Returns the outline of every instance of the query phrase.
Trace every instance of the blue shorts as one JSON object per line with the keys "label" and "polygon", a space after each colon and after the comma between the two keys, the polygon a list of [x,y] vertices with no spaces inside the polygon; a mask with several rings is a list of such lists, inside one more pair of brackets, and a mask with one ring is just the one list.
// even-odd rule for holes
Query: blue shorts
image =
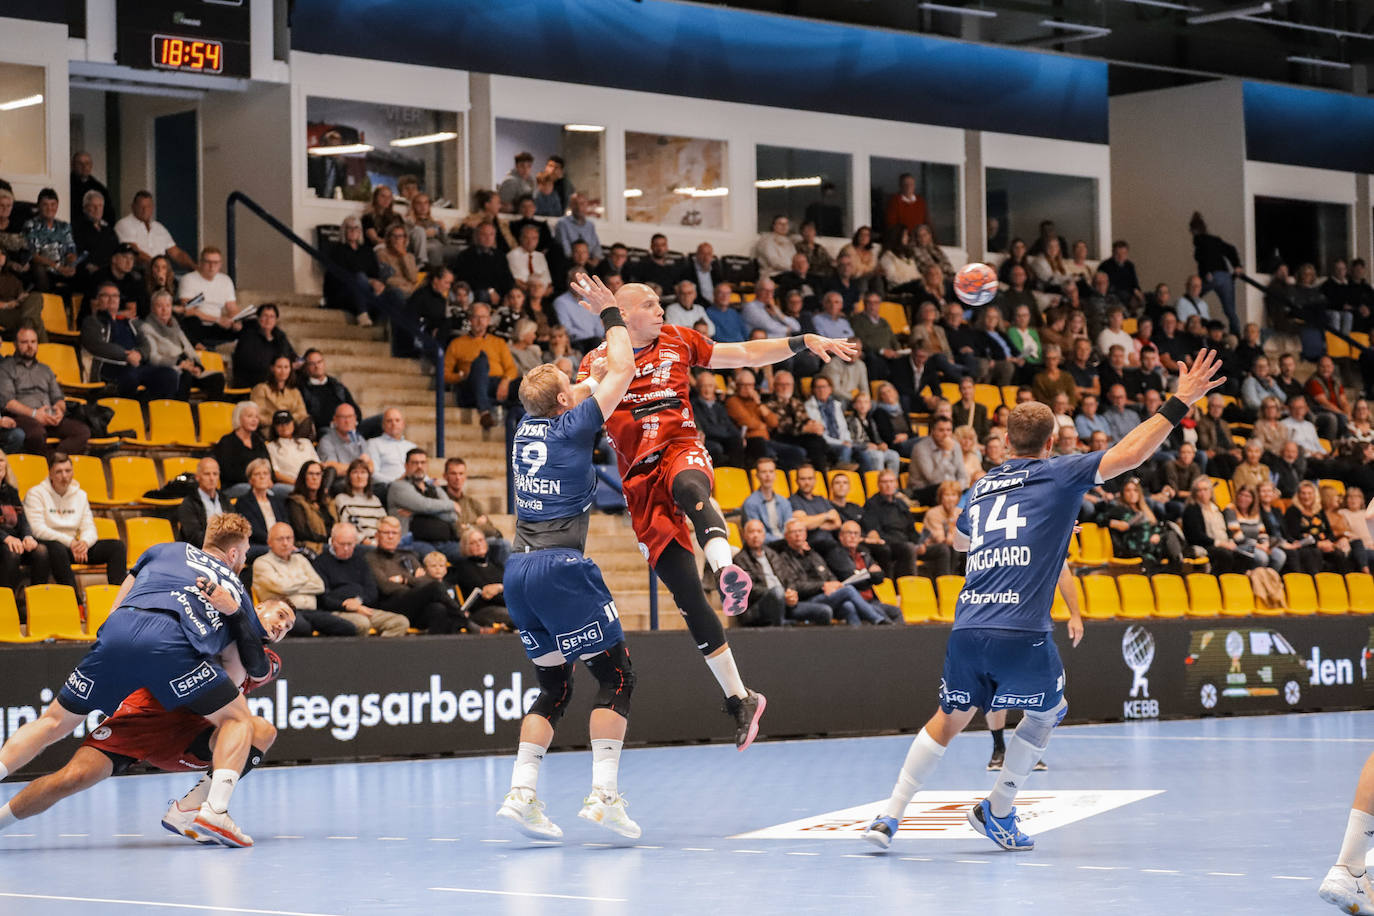
{"label": "blue shorts", "polygon": [[166,613],[125,607],[114,612],[100,628],[97,641],[66,680],[57,697],[63,708],[75,714],[86,714],[97,709],[112,715],[126,697],[140,688],[147,688],[165,709],[185,708],[202,715],[212,713],[238,697],[238,691],[216,659],[200,653],[186,638],[176,617]]}
{"label": "blue shorts", "polygon": [[947,646],[940,690],[940,706],[945,713],[976,708],[989,712],[1010,709],[1049,711],[1058,706],[1063,697],[1065,680],[1064,669],[1051,633],[1041,633],[1000,629],[967,628],[952,631]]}
{"label": "blue shorts", "polygon": [[517,627],[527,655],[532,659],[557,651],[569,661],[609,649],[624,639],[618,611],[595,562],[574,549],[555,548],[535,551],[512,553],[506,564],[503,584],[507,609]]}

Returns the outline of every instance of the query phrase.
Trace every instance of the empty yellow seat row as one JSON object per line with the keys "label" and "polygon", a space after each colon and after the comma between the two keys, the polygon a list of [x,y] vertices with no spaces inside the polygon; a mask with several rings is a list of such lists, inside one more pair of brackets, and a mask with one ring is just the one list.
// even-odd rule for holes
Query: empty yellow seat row
{"label": "empty yellow seat row", "polygon": [[[109,459],[108,483],[105,466],[99,458],[87,455],[72,455],[74,478],[86,493],[93,507],[134,506],[138,505],[171,507],[180,504],[181,499],[157,499],[143,496],[146,492],[160,488],[157,467],[152,458],[144,456],[117,456]],[[48,459],[39,455],[16,454],[7,456],[10,466],[14,471],[21,499],[33,485],[45,480],[49,472]],[[169,480],[183,473],[194,472],[198,459],[185,457],[169,457],[162,460],[163,480]]]}
{"label": "empty yellow seat row", "polygon": [[14,593],[10,588],[0,588],[0,643],[29,643],[52,639],[93,641],[101,625],[113,611],[113,601],[120,587],[113,585],[88,586],[84,591],[87,603],[85,626],[83,630],[81,610],[77,603],[75,591],[70,586],[45,584],[29,586],[24,591],[27,610],[27,628],[21,626]]}
{"label": "empty yellow seat row", "polygon": [[1339,615],[1348,613],[1374,614],[1374,577],[1364,573],[1347,574],[1321,573],[1315,577],[1293,572],[1284,576],[1286,605],[1283,609],[1263,606],[1256,600],[1249,577],[1238,574],[1224,574],[1219,577],[1194,572],[1185,577],[1163,573],[1151,577],[1135,574],[1118,576],[1087,576],[1080,580],[1084,593],[1083,616],[1091,619],[1144,618],[1283,616]]}

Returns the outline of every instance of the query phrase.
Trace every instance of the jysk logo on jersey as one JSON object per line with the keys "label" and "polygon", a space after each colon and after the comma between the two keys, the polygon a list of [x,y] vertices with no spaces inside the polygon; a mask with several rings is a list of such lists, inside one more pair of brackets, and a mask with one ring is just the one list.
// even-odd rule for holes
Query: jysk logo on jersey
{"label": "jysk logo on jersey", "polygon": [[1044,705],[1045,695],[1043,692],[1035,695],[1022,695],[1002,694],[996,695],[990,705],[990,709],[1003,709],[1020,708],[1025,709],[1038,707]]}
{"label": "jysk logo on jersey", "polygon": [[75,669],[71,673],[66,681],[66,685],[67,689],[77,696],[83,699],[89,699],[93,688],[93,681],[84,675],[79,669]]}
{"label": "jysk logo on jersey", "polygon": [[572,633],[561,634],[557,635],[558,650],[565,655],[577,652],[584,647],[596,645],[603,641],[603,633],[600,621],[595,621]]}
{"label": "jysk logo on jersey", "polygon": [[972,499],[976,500],[991,494],[1022,487],[1026,482],[1030,472],[1026,470],[1008,471],[1000,473],[1000,469],[979,480],[973,487]]}
{"label": "jysk logo on jersey", "polygon": [[199,689],[204,685],[214,680],[216,676],[216,672],[208,662],[201,662],[198,666],[187,673],[171,680],[169,684],[175,695],[181,698],[185,698]]}
{"label": "jysk logo on jersey", "polygon": [[519,631],[519,636],[526,649],[530,651],[535,651],[539,649],[540,645],[537,639],[532,634],[523,629]]}

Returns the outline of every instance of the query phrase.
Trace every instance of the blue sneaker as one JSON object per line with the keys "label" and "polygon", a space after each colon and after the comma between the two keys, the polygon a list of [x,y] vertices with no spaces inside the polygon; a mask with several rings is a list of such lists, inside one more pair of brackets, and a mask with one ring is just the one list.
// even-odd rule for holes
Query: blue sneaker
{"label": "blue sneaker", "polygon": [[898,829],[898,818],[886,816],[878,816],[863,835],[863,839],[884,850],[889,847]]}
{"label": "blue sneaker", "polygon": [[1034,840],[1020,830],[1015,807],[1005,818],[997,818],[992,814],[988,800],[984,799],[968,812],[968,821],[974,830],[990,839],[1004,849],[1014,851],[1028,851],[1034,848]]}

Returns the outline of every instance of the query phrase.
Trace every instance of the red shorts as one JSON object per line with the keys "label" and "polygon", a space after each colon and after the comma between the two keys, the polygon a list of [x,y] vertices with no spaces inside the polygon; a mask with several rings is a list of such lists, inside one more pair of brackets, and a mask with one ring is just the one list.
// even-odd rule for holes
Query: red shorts
{"label": "red shorts", "polygon": [[709,454],[701,443],[693,440],[671,443],[656,453],[656,461],[644,469],[640,469],[647,461],[635,466],[622,483],[635,534],[650,566],[655,565],[664,549],[675,540],[689,552],[693,551],[693,541],[685,516],[675,504],[672,494],[672,484],[676,475],[688,469],[704,472],[713,487],[714,481],[713,468]]}
{"label": "red shorts", "polygon": [[[167,711],[145,690],[141,689],[126,699],[115,713],[104,721],[87,736],[82,745],[119,757],[130,758],[127,762],[116,761],[116,772],[121,771],[133,762],[143,761],[160,770],[175,772],[209,769],[210,761],[197,756],[197,738],[214,727],[207,720],[186,710]],[[208,754],[208,743],[202,743],[204,753]]]}

